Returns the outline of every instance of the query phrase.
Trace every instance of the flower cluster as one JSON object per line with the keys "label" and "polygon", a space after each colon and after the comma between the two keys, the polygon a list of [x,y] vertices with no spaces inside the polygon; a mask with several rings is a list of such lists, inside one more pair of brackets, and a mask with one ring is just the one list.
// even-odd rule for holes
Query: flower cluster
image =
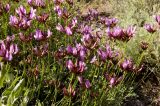
{"label": "flower cluster", "polygon": [[160,15],[155,15],[154,17],[155,21],[159,24],[158,25],[152,24],[148,24],[148,23],[144,25],[144,27],[149,33],[153,33],[157,31],[159,29],[160,21]]}
{"label": "flower cluster", "polygon": [[4,13],[8,13],[10,10],[10,4],[6,4],[6,5],[1,4],[1,1],[0,4],[0,15],[2,15]]}
{"label": "flower cluster", "polygon": [[59,23],[58,24],[56,27],[57,30],[61,32],[65,33],[70,36],[73,34],[73,31],[76,26],[77,22],[77,18],[75,17],[74,17],[69,25],[63,26]]}
{"label": "flower cluster", "polygon": [[73,64],[72,60],[68,60],[66,63],[66,67],[72,72],[76,74],[79,74],[86,70],[86,64],[82,61],[77,61],[74,63]]}
{"label": "flower cluster", "polygon": [[36,17],[37,21],[43,23],[45,23],[49,17],[49,14],[45,13],[42,14]]}
{"label": "flower cluster", "polygon": [[[56,29],[61,32],[65,33],[70,36],[71,35],[73,35],[74,29],[76,26],[78,22],[77,17],[72,17],[68,10],[66,9],[68,8],[63,8],[62,2],[63,4],[64,2],[64,0],[56,0],[54,1],[55,5],[54,10],[56,14],[57,14],[60,19],[62,18],[64,20],[65,24],[63,25],[59,23],[57,24]],[[73,1],[71,0],[67,0],[66,2],[70,5],[72,5]]]}
{"label": "flower cluster", "polygon": [[87,88],[87,89],[91,88],[91,84],[89,80],[87,79],[85,79],[81,76],[77,76],[77,78],[81,86]]}
{"label": "flower cluster", "polygon": [[35,8],[40,7],[44,8],[46,4],[45,4],[44,0],[27,0],[28,4],[33,7]]}
{"label": "flower cluster", "polygon": [[42,41],[48,39],[52,34],[52,33],[48,28],[48,31],[46,32],[40,30],[38,28],[34,34],[34,36],[35,40],[40,41]]}
{"label": "flower cluster", "polygon": [[116,18],[111,18],[105,17],[101,17],[101,23],[106,25],[106,26],[111,28],[116,26],[118,22],[118,19]]}
{"label": "flower cluster", "polygon": [[102,61],[106,61],[107,59],[111,59],[113,56],[113,52],[108,44],[107,46],[106,44],[105,50],[101,50],[103,49],[101,48],[98,50],[98,54],[100,58]]}
{"label": "flower cluster", "polygon": [[24,6],[21,5],[17,10],[16,8],[16,12],[18,16],[19,17],[11,15],[10,18],[9,24],[14,27],[18,29],[23,29],[24,30],[28,29],[31,25],[32,20],[35,18],[36,14],[35,15],[36,10],[31,7],[30,11],[28,14]]}
{"label": "flower cluster", "polygon": [[79,29],[78,28],[79,31],[82,35],[81,41],[82,43],[85,47],[90,49],[97,48],[99,44],[101,38],[99,32],[98,34],[98,30],[95,35],[94,33],[93,35],[91,27],[87,25],[82,24],[78,27]]}
{"label": "flower cluster", "polygon": [[73,46],[68,45],[66,49],[67,54],[77,57],[78,57],[79,60],[84,61],[85,58],[87,53],[87,49],[82,45],[80,44],[76,44],[76,47],[71,47]]}
{"label": "flower cluster", "polygon": [[13,36],[7,36],[7,38],[5,39],[0,41],[0,58],[1,56],[3,60],[6,61],[11,61],[13,59],[13,55],[19,54],[17,53],[19,52],[18,45],[11,42],[15,41],[14,40],[15,38],[14,34]]}
{"label": "flower cluster", "polygon": [[153,25],[149,24],[145,24],[144,28],[145,28],[148,32],[153,33],[157,30],[156,29]]}
{"label": "flower cluster", "polygon": [[75,89],[74,91],[72,84],[71,86],[70,84],[67,90],[65,86],[63,89],[63,93],[65,96],[69,96],[74,97],[76,93]]}
{"label": "flower cluster", "polygon": [[108,27],[106,31],[109,37],[112,38],[116,39],[121,40],[127,41],[131,39],[135,33],[136,29],[136,27],[134,26],[130,26],[126,29],[123,29],[119,27],[115,27],[112,29],[111,29]]}
{"label": "flower cluster", "polygon": [[122,82],[123,76],[119,76],[111,75],[107,73],[105,73],[104,76],[105,77],[108,82],[109,80],[109,86],[112,87],[113,87],[120,83],[121,80]]}

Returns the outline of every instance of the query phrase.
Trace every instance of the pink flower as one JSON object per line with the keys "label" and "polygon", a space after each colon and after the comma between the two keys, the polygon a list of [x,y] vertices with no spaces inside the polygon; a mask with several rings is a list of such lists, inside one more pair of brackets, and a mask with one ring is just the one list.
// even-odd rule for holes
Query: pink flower
{"label": "pink flower", "polygon": [[17,10],[16,8],[16,12],[19,16],[21,18],[26,15],[27,12],[26,11],[25,7],[21,5],[20,6]]}
{"label": "pink flower", "polygon": [[75,17],[72,19],[71,28],[74,28],[78,22],[77,18]]}
{"label": "pink flower", "polygon": [[125,34],[129,37],[133,37],[133,35],[134,35],[136,30],[136,26],[132,27],[134,26],[129,26],[125,32]]}
{"label": "pink flower", "polygon": [[85,86],[87,89],[91,88],[91,84],[89,80],[87,78],[85,82]]}
{"label": "pink flower", "polygon": [[48,39],[52,34],[52,33],[48,28],[48,31],[46,32],[40,31],[42,30],[37,29],[34,35],[35,40],[38,40],[39,41]]}
{"label": "pink flower", "polygon": [[68,45],[70,46],[67,46],[66,50],[68,54],[72,54],[73,53],[73,49],[72,46]]}
{"label": "pink flower", "polygon": [[65,31],[64,30],[64,28],[59,22],[58,25],[56,27],[57,30],[61,32]]}
{"label": "pink flower", "polygon": [[133,62],[130,60],[127,60],[123,61],[124,62],[120,65],[121,67],[121,69],[129,71],[132,71],[133,69]]}
{"label": "pink flower", "polygon": [[70,60],[69,59],[66,63],[66,67],[72,72],[76,74],[82,73],[85,69],[86,71],[86,64],[84,62],[80,61],[76,61],[76,63],[74,63]]}
{"label": "pink flower", "polygon": [[154,17],[158,24],[160,25],[160,15],[154,15]]}
{"label": "pink flower", "polygon": [[54,2],[54,4],[58,5],[64,2],[64,0],[53,0]]}
{"label": "pink flower", "polygon": [[152,33],[154,33],[156,30],[153,25],[149,24],[145,24],[144,28],[149,32]]}
{"label": "pink flower", "polygon": [[[106,18],[104,19],[105,21],[105,25],[108,27],[113,27],[118,23],[118,19],[114,18],[108,19],[110,18]],[[102,20],[103,22],[103,17]]]}
{"label": "pink flower", "polygon": [[70,60],[68,61],[67,62],[67,68],[70,70],[74,70],[74,65],[72,61]]}
{"label": "pink flower", "polygon": [[54,10],[58,15],[60,18],[63,14],[63,11],[60,7],[60,5],[59,7],[58,5],[54,7]]}
{"label": "pink flower", "polygon": [[27,0],[27,1],[30,6],[37,7],[43,7],[41,8],[45,7],[45,3],[44,0]]}
{"label": "pink flower", "polygon": [[17,17],[16,16],[12,16],[11,14],[9,21],[10,19],[9,24],[12,26],[16,26],[17,27],[19,23],[19,21]]}
{"label": "pink flower", "polygon": [[19,50],[18,45],[17,44],[13,44],[12,41],[14,40],[14,36],[6,36],[8,37],[4,40],[1,40],[0,43],[0,58],[1,56],[3,60],[7,61],[11,61],[13,59],[13,55],[14,55],[18,54]]}
{"label": "pink flower", "polygon": [[111,88],[115,86],[120,83],[121,80],[122,82],[123,76],[120,76],[118,77],[114,75],[110,75],[107,73],[105,73],[104,76],[105,77],[108,82],[109,80],[109,85]]}
{"label": "pink flower", "polygon": [[72,35],[73,34],[71,28],[69,27],[65,27],[65,31],[67,35]]}
{"label": "pink flower", "polygon": [[33,9],[32,6],[30,10],[29,17],[30,19],[34,19],[36,16],[36,9]]}
{"label": "pink flower", "polygon": [[79,76],[77,77],[80,84],[83,84],[83,77],[81,76]]}
{"label": "pink flower", "polygon": [[10,10],[10,4],[6,4],[6,6],[4,8],[6,12],[9,12]]}

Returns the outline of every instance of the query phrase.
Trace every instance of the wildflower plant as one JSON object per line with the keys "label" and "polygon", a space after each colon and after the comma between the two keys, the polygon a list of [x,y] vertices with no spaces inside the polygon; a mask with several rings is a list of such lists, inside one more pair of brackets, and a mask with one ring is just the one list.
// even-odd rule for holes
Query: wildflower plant
{"label": "wildflower plant", "polygon": [[[22,1],[14,0],[0,8],[0,15],[2,14],[6,18],[1,21],[6,27],[6,31],[1,31],[0,54],[1,59],[0,64],[1,73],[0,78],[0,89],[1,94],[0,103],[8,105],[35,105],[39,104],[50,105],[60,105],[64,106],[71,105],[101,105],[105,104],[110,105],[116,104],[120,105],[127,96],[133,93],[134,80],[137,75],[140,74],[143,69],[142,53],[139,53],[137,58],[141,58],[136,62],[134,57],[127,49],[130,42],[134,42],[136,38],[138,30],[138,26],[132,25],[125,27],[119,25],[120,20],[116,18],[106,17],[101,17],[96,9],[89,9],[87,15],[83,16],[75,6],[73,0],[30,0]],[[147,31],[151,35],[156,33],[160,29],[149,24],[146,24],[143,29]],[[144,41],[139,48],[144,52],[147,50],[149,45],[147,41]],[[156,16],[155,19],[159,26],[159,16]],[[98,24],[102,27],[97,31],[98,28],[93,25]],[[15,3],[18,5],[10,5],[11,3]],[[0,26],[1,30],[4,27]],[[118,100],[119,104],[115,101]],[[11,7],[12,11],[9,11]]]}

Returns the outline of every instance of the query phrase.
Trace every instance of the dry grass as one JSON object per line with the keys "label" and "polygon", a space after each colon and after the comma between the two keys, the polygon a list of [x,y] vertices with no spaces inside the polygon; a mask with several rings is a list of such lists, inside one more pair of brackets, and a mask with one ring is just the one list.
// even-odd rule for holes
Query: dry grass
{"label": "dry grass", "polygon": [[87,13],[85,12],[89,10],[87,9],[94,8],[98,10],[98,12],[102,13],[111,14],[112,12],[112,8],[113,8],[111,4],[108,0],[87,0],[89,1],[85,0],[79,0],[81,1],[77,4],[79,4],[81,8],[82,14],[83,14]]}

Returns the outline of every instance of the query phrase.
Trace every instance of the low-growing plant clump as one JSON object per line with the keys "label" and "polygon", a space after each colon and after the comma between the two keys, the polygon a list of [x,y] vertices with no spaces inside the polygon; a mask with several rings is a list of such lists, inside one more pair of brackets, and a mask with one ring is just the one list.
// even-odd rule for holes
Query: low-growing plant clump
{"label": "low-growing plant clump", "polygon": [[[1,94],[0,103],[1,105],[14,106],[20,105],[24,106],[41,105],[48,106],[53,105],[68,106],[72,105],[77,106],[89,106],[97,105],[108,106],[113,106],[122,105],[125,99],[135,95],[134,91],[143,81],[149,74],[148,69],[151,66],[147,62],[147,58],[153,46],[155,46],[154,42],[158,42],[160,23],[160,15],[154,15],[155,23],[153,24],[146,23],[143,28],[132,24],[125,26],[121,26],[119,18],[102,16],[96,9],[88,9],[87,13],[84,16],[73,0],[13,0],[9,1],[0,2],[0,47],[0,90]],[[142,31],[147,34],[144,36],[140,36]],[[135,42],[136,47],[130,47],[134,44]]]}

